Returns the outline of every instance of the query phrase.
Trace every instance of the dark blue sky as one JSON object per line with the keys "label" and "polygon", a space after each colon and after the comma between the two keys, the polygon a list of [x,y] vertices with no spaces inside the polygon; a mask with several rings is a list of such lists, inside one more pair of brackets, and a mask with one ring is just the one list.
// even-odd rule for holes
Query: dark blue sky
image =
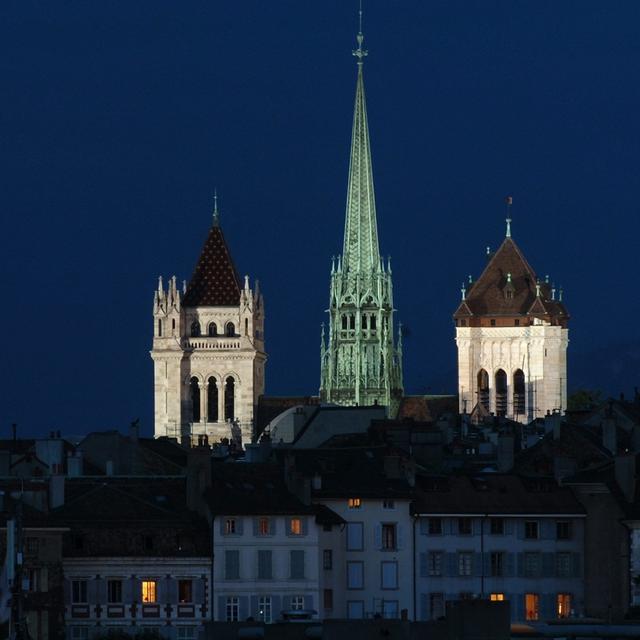
{"label": "dark blue sky", "polygon": [[[267,307],[268,394],[317,394],[319,373],[319,330],[327,303],[331,255],[341,250],[356,65],[351,55],[357,23],[355,0],[207,2],[89,2],[14,0],[0,4],[0,178],[2,313],[0,428],[6,434],[15,420],[23,433],[39,434],[55,428],[71,433],[125,426],[140,415],[145,433],[152,432],[151,300],[158,274],[189,278],[208,229],[214,186],[220,191],[223,227],[239,271],[261,279]],[[587,384],[615,392],[632,389],[640,358],[637,285],[640,194],[640,36],[640,4],[635,0],[501,0],[365,1],[366,82],[382,253],[392,255],[397,315],[411,330],[405,342],[405,387],[410,392],[455,392],[455,351],[451,315],[458,303],[461,278],[483,269],[486,244],[495,248],[504,236],[504,195],[513,194],[514,236],[535,270],[563,285],[571,318],[569,387]]]}

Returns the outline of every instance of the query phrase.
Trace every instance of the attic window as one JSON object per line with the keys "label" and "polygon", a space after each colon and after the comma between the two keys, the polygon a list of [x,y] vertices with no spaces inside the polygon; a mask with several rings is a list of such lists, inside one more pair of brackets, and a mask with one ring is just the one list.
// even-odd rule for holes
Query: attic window
{"label": "attic window", "polygon": [[230,518],[225,520],[225,525],[224,530],[226,535],[234,534],[237,533],[236,520],[232,518]]}
{"label": "attic window", "polygon": [[506,289],[505,292],[505,298],[508,300],[512,300],[513,298],[513,291],[510,289]]}
{"label": "attic window", "polygon": [[496,325],[496,321],[495,319],[491,319],[490,321],[490,325],[493,327],[497,326]]}
{"label": "attic window", "polygon": [[359,498],[349,498],[348,501],[348,508],[351,509],[359,509],[361,506],[361,499]]}

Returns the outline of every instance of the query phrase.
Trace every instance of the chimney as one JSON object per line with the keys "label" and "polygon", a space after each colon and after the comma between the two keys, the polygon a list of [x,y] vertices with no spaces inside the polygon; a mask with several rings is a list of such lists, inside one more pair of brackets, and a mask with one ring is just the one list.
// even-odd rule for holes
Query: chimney
{"label": "chimney", "polygon": [[67,461],[67,473],[69,477],[78,477],[83,475],[83,455],[81,449],[76,449],[75,454],[68,454]]}
{"label": "chimney", "polygon": [[617,483],[625,498],[628,502],[632,502],[635,498],[636,486],[636,454],[630,455],[615,456],[615,478]]}
{"label": "chimney", "polygon": [[49,482],[49,508],[54,509],[63,505],[65,501],[65,477],[62,475],[51,475]]}

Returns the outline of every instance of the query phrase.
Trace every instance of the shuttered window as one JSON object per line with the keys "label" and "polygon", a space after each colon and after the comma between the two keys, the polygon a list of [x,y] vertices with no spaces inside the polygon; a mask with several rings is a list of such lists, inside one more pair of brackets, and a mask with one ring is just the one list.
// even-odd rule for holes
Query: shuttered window
{"label": "shuttered window", "polygon": [[305,575],[305,552],[302,550],[291,550],[290,553],[290,577],[293,579],[304,579]]}
{"label": "shuttered window", "polygon": [[273,578],[272,571],[272,551],[268,550],[258,550],[258,579],[263,580],[269,580]]}
{"label": "shuttered window", "polygon": [[240,565],[239,550],[225,550],[225,580],[236,580],[240,578]]}

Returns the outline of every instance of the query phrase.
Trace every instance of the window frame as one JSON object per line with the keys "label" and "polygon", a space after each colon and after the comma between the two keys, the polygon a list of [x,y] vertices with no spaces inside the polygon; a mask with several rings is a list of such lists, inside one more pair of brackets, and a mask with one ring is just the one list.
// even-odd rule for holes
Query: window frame
{"label": "window frame", "polygon": [[[524,603],[525,621],[536,621],[540,619],[540,595],[537,593],[530,592],[532,593],[525,593],[523,597],[524,597]],[[529,599],[534,607],[530,616],[529,603]]]}
{"label": "window frame", "polygon": [[[88,604],[88,579],[84,578],[76,578],[71,580],[71,604]],[[76,585],[78,585],[78,593],[76,593]]]}
{"label": "window frame", "polygon": [[[560,520],[556,522],[556,540],[570,540],[573,538],[572,523],[570,520]],[[561,536],[562,529],[566,529],[566,531],[563,531]]]}
{"label": "window frame", "polygon": [[[119,578],[107,578],[107,604],[123,604],[123,580]],[[114,595],[114,591],[116,592]]]}
{"label": "window frame", "polygon": [[[399,567],[397,561],[390,561],[381,561],[381,567],[380,571],[381,573],[380,586],[381,590],[399,590]],[[385,566],[391,566],[395,567],[395,578],[392,582],[392,586],[385,586]]]}
{"label": "window frame", "polygon": [[[427,560],[427,572],[429,577],[442,577],[443,573],[442,568],[444,552],[442,551],[428,551]],[[437,557],[437,563],[431,560]]]}
{"label": "window frame", "polygon": [[505,562],[506,552],[499,550],[495,550],[490,552],[490,577],[505,577]]}
{"label": "window frame", "polygon": [[329,571],[333,569],[333,556],[332,549],[323,549],[323,571]]}
{"label": "window frame", "polygon": [[397,523],[381,523],[381,550],[386,551],[397,551],[398,547],[398,530]]}
{"label": "window frame", "polygon": [[[347,522],[345,539],[346,547],[346,551],[364,551],[364,522]],[[350,546],[351,539],[350,536],[350,532],[353,528],[359,526],[360,531],[359,536],[359,546]]]}
{"label": "window frame", "polygon": [[461,516],[457,518],[457,531],[458,535],[467,536],[471,536],[473,533],[473,520],[471,517]]}
{"label": "window frame", "polygon": [[[524,520],[524,539],[531,540],[535,540],[539,539],[540,535],[540,524],[538,520]],[[529,535],[531,527],[535,527],[535,535]]]}
{"label": "window frame", "polygon": [[360,509],[362,506],[362,502],[361,498],[357,497],[352,497],[348,499],[347,503],[348,509]]}
{"label": "window frame", "polygon": [[428,535],[443,535],[443,519],[440,517],[429,517],[427,520],[427,527]]}
{"label": "window frame", "polygon": [[[158,580],[154,578],[148,578],[140,580],[140,600],[141,604],[158,604]],[[145,595],[145,584],[147,593]],[[152,596],[153,599],[148,599]],[[148,593],[151,592],[151,595]]]}
{"label": "window frame", "polygon": [[[490,520],[490,535],[501,536],[505,535],[505,519],[498,517],[490,517],[489,522]],[[500,526],[497,524],[500,523]]]}
{"label": "window frame", "polygon": [[240,600],[238,596],[227,596],[225,602],[225,622],[239,622],[240,604]]}
{"label": "window frame", "polygon": [[464,550],[466,551],[458,551],[457,553],[458,577],[471,577],[473,574],[473,552]]}
{"label": "window frame", "polygon": [[[193,595],[194,593],[194,587],[193,580],[189,578],[181,578],[177,580],[178,604],[192,604],[194,601]],[[182,589],[188,585],[188,590],[187,588],[189,599],[183,599]]]}
{"label": "window frame", "polygon": [[[351,591],[356,590],[363,590],[365,581],[364,572],[364,562],[360,560],[356,561],[347,561],[346,566],[347,573],[346,580],[346,586],[347,590]],[[351,582],[352,575],[350,571],[350,567],[360,567],[359,580],[354,581],[355,586],[352,586],[352,580]]]}
{"label": "window frame", "polygon": [[265,623],[271,623],[273,614],[273,605],[271,596],[261,595],[258,599],[258,619]]}

